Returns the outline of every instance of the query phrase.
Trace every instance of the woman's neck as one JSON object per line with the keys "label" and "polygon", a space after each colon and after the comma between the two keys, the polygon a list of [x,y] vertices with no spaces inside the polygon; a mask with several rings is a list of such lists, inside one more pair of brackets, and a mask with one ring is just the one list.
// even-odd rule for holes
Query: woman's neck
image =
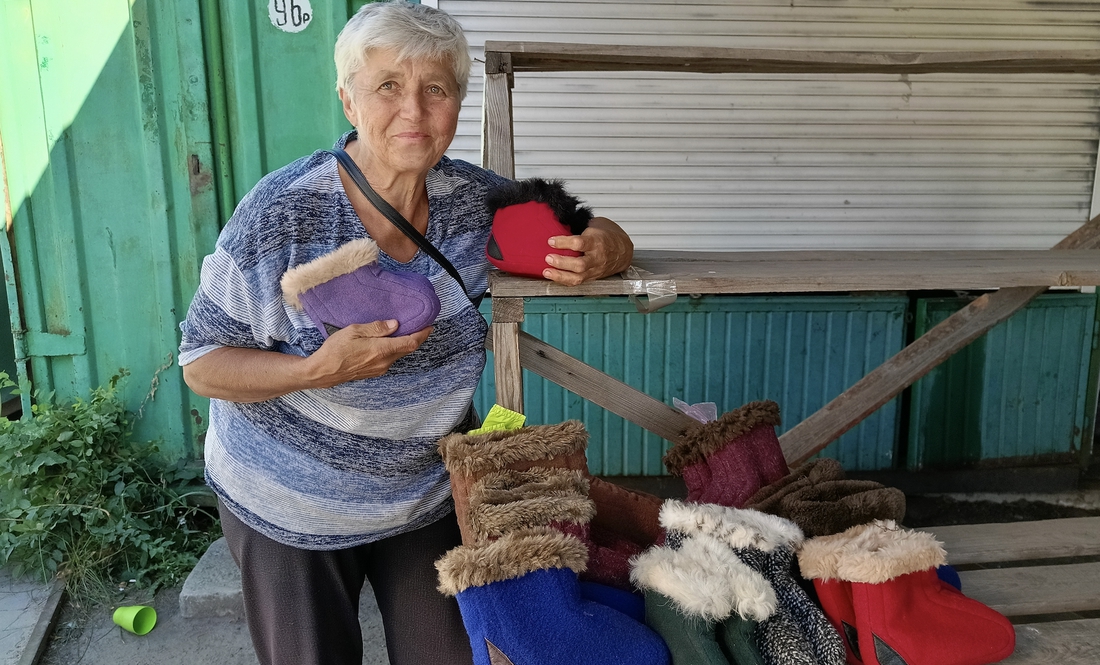
{"label": "woman's neck", "polygon": [[364,142],[357,140],[348,144],[346,150],[361,170],[373,189],[410,221],[422,216],[427,207],[426,173],[393,170],[375,162],[366,151]]}

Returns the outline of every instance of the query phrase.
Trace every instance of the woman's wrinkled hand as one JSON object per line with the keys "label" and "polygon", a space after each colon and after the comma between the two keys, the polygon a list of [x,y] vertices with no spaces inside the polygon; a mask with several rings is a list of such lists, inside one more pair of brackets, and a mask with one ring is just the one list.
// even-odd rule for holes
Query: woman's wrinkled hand
{"label": "woman's wrinkled hand", "polygon": [[332,334],[308,359],[310,363],[309,373],[314,387],[325,388],[349,381],[378,377],[386,373],[397,360],[416,351],[434,329],[430,326],[414,333],[397,337],[391,336],[398,326],[397,321],[378,321],[370,323],[350,325]]}
{"label": "woman's wrinkled hand", "polygon": [[582,254],[576,258],[548,252],[546,263],[551,267],[542,271],[545,278],[564,285],[575,285],[621,272],[628,268],[633,258],[633,244],[629,237],[619,226],[608,218],[596,217],[591,220],[587,229],[581,235],[554,236],[549,239],[550,248],[573,250]]}

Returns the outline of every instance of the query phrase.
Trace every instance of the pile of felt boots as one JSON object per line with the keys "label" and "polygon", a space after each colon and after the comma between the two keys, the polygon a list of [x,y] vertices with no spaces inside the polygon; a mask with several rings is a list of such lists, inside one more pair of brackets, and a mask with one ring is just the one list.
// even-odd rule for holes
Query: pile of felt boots
{"label": "pile of felt boots", "polygon": [[[668,641],[675,663],[723,663],[891,665],[985,665],[1005,658],[1014,650],[1015,632],[1006,617],[960,593],[957,574],[947,565],[945,552],[931,535],[897,527],[905,512],[905,494],[875,482],[846,479],[838,461],[815,459],[792,471],[788,470],[774,429],[780,424],[778,406],[772,402],[755,402],[694,427],[665,455],[669,471],[684,478],[689,503],[667,502],[660,513],[666,541],[634,559],[634,581],[646,591],[646,619]],[[761,592],[761,578],[771,587]]]}
{"label": "pile of felt boots", "polygon": [[453,434],[440,441],[440,450],[450,475],[463,544],[437,560],[441,592],[456,596],[477,665],[575,663],[662,665],[671,662],[668,650],[660,636],[644,624],[644,601],[630,586],[630,558],[652,545],[661,534],[658,516],[661,500],[588,476],[586,457],[587,433],[579,422],[571,421],[557,425],[537,426],[472,435]]}

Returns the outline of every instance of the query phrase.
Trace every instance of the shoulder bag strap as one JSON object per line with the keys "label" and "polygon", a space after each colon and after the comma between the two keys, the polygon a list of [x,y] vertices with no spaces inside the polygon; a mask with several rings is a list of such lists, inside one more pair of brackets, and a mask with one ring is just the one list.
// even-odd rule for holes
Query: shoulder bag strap
{"label": "shoulder bag strap", "polygon": [[338,148],[326,151],[334,155],[360,190],[375,207],[408,238],[413,241],[454,279],[476,308],[480,305],[483,296],[476,298],[471,297],[458,271],[444,255],[383,198],[372,188],[362,172],[345,150]]}

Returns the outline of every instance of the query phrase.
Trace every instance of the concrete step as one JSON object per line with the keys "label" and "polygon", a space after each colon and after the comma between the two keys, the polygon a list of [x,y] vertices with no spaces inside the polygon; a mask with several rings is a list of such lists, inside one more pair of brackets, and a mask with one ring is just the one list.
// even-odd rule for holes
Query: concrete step
{"label": "concrete step", "polygon": [[179,598],[181,616],[185,618],[206,618],[223,617],[240,620],[244,618],[244,610],[240,572],[233,560],[224,537],[211,544],[184,582]]}

